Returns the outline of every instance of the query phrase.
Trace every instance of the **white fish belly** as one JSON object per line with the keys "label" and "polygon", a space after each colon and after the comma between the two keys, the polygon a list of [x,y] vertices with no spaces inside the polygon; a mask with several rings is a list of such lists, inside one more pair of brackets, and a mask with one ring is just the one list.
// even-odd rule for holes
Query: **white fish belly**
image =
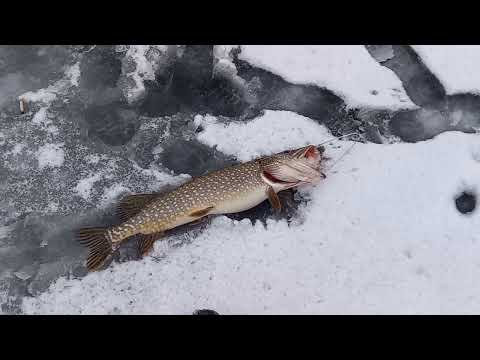
{"label": "white fish belly", "polygon": [[165,228],[165,230],[172,229],[179,226],[195,221],[199,219],[198,217],[184,216],[180,216],[182,217],[179,217],[174,221],[168,224]]}
{"label": "white fish belly", "polygon": [[225,200],[217,204],[211,214],[223,214],[234,213],[244,211],[256,206],[263,201],[267,199],[266,190],[263,188],[259,188],[256,190],[254,190],[248,193],[239,194],[237,198],[230,200]]}
{"label": "white fish belly", "polygon": [[[223,200],[216,204],[214,208],[209,214],[224,214],[240,212],[249,209],[258,205],[263,201],[267,199],[266,190],[265,188],[261,188],[254,190],[247,193],[238,194],[237,198],[230,200]],[[183,215],[176,218],[176,219],[165,226],[164,230],[170,229],[195,221],[199,219],[198,217],[192,217],[187,215]]]}

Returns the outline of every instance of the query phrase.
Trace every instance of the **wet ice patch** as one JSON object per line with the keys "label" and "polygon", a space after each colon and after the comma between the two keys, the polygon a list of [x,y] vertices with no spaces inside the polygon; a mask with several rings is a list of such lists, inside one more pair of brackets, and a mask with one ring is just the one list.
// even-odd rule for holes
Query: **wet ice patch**
{"label": "wet ice patch", "polygon": [[57,144],[46,144],[38,148],[37,155],[38,165],[40,169],[48,167],[53,168],[62,166],[64,162],[65,154],[63,149],[64,143],[59,143]]}
{"label": "wet ice patch", "polygon": [[405,91],[401,82],[392,71],[380,65],[368,52],[363,45],[242,45],[239,58],[247,61],[253,65],[280,75],[286,80],[294,83],[315,84],[328,89],[343,97],[347,104],[352,107],[371,107],[397,109],[416,108],[415,104],[411,101]]}
{"label": "wet ice patch", "polygon": [[215,117],[197,115],[194,120],[195,126],[203,128],[196,136],[199,141],[210,146],[215,146],[225,154],[234,155],[241,161],[247,161],[262,155],[271,154],[311,144],[318,144],[332,137],[327,128],[310,119],[292,112],[267,110],[264,115],[247,122],[231,122],[227,124],[218,122]]}
{"label": "wet ice patch", "polygon": [[478,65],[480,61],[480,45],[411,45],[428,67],[439,79],[445,88],[446,92],[450,95],[460,93],[472,92],[480,95],[480,75],[478,71]]}
{"label": "wet ice patch", "polygon": [[11,226],[0,226],[0,239],[6,238],[10,234],[13,229],[13,227]]}

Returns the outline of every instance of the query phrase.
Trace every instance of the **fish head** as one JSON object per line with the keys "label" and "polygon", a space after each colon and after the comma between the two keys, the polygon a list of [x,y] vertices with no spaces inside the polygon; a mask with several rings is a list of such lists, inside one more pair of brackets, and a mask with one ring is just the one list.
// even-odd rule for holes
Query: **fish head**
{"label": "fish head", "polygon": [[287,151],[264,158],[262,165],[262,179],[269,185],[273,187],[276,192],[306,184],[314,184],[324,177],[321,171],[323,156],[325,149],[323,146],[308,145],[304,147]]}

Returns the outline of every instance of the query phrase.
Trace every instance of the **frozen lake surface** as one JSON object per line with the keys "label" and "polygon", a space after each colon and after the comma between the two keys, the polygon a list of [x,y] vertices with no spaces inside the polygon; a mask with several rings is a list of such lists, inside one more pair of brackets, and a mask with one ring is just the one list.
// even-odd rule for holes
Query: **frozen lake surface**
{"label": "frozen lake surface", "polygon": [[[2,313],[51,314],[191,314],[197,309],[212,309],[222,314],[478,313],[480,309],[480,273],[477,198],[480,179],[479,96],[480,82],[475,81],[475,60],[480,54],[480,47],[359,45],[351,46],[207,46],[0,46],[0,301]],[[154,254],[139,260],[134,239],[124,244],[107,270],[87,275],[84,264],[86,251],[74,241],[74,230],[83,226],[109,226],[118,222],[113,212],[116,201],[126,194],[156,191],[173,187],[195,176],[261,155],[325,141],[327,155],[338,161],[319,185],[285,194],[285,211],[277,216],[266,203],[243,213],[213,218],[201,225],[180,228],[155,244]],[[19,98],[28,105],[24,114],[19,111]],[[354,132],[338,142],[329,140]]]}

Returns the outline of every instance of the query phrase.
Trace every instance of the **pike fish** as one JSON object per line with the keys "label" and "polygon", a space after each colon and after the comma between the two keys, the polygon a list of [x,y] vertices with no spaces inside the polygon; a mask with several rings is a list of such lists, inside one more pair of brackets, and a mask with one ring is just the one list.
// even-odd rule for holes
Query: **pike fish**
{"label": "pike fish", "polygon": [[301,148],[258,158],[254,160],[215,171],[203,176],[196,177],[169,192],[130,195],[121,200],[116,211],[122,223],[109,228],[83,228],[78,231],[78,241],[89,248],[87,268],[91,271],[101,268],[106,259],[117,249],[123,241],[134,235],[140,235],[138,246],[142,256],[148,254],[153,248],[154,242],[160,238],[165,231],[188,223],[194,222],[208,215],[234,213],[247,210],[268,199],[274,209],[281,211],[281,203],[277,193],[281,191],[302,185],[315,183],[326,176],[321,172],[324,148],[311,145]]}

